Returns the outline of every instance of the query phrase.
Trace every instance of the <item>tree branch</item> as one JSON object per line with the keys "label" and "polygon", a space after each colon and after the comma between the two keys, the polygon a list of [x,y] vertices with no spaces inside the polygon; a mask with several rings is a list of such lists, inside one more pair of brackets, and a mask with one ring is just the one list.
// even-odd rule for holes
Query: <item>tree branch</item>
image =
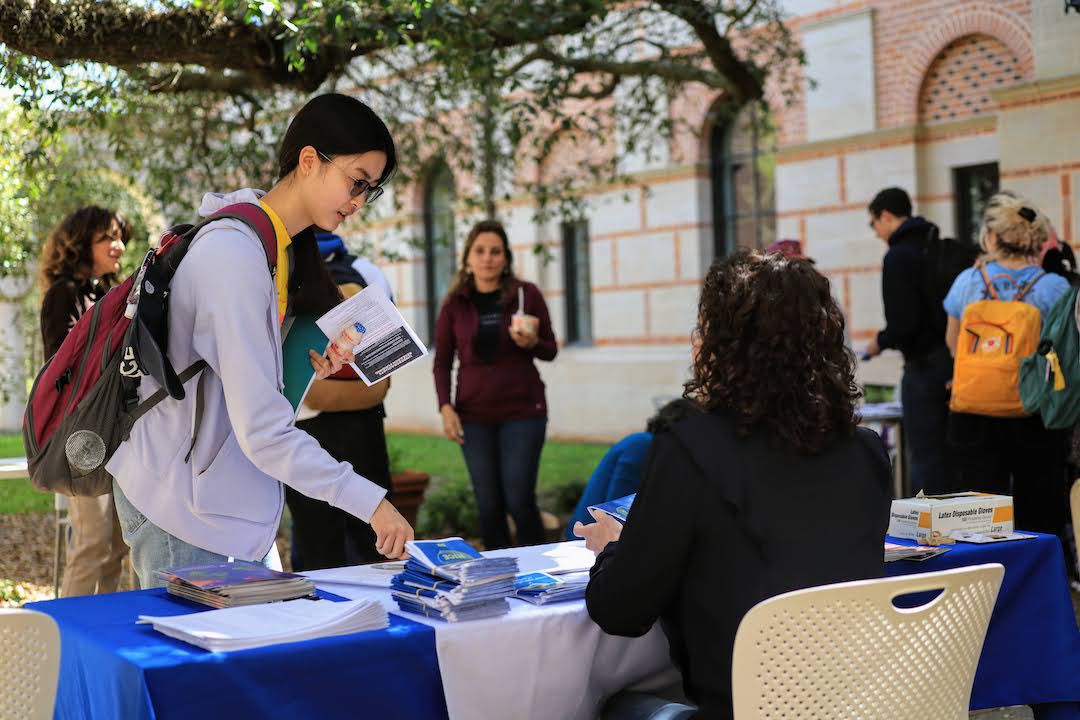
{"label": "tree branch", "polygon": [[201,72],[187,68],[179,68],[173,72],[153,72],[140,68],[125,68],[131,78],[152,93],[166,94],[192,92],[217,92],[251,98],[251,91],[264,87],[265,77],[242,72]]}
{"label": "tree branch", "polygon": [[586,87],[576,91],[569,91],[565,93],[565,97],[576,99],[585,99],[600,100],[611,96],[620,82],[621,77],[617,75],[610,75],[607,80],[600,86],[596,88]]}
{"label": "tree branch", "polygon": [[79,61],[91,61],[114,66],[132,66],[156,62],[200,65],[209,69],[263,71],[281,60],[273,37],[281,28],[277,26],[254,26],[231,20],[220,14],[191,6],[162,13],[112,0],[4,0],[0,4],[0,42],[21,53],[57,64]]}
{"label": "tree branch", "polygon": [[[301,71],[291,66],[285,42],[297,35],[273,19],[251,24],[205,8],[175,7],[163,12],[148,9],[144,4],[112,0],[0,0],[0,42],[13,50],[58,65],[82,60],[130,69],[151,64],[200,66],[209,71],[241,71],[252,89],[286,86],[312,91],[331,75],[340,73],[351,59],[403,42],[423,43],[428,33],[445,33],[451,45],[455,37],[469,37],[445,26],[444,19],[431,9],[426,18],[354,0],[355,5],[369,11],[342,34],[304,55]],[[537,8],[536,23],[521,23],[521,13],[509,13],[479,30],[492,48],[504,48],[581,30],[595,17],[596,0],[570,0],[553,15]],[[187,77],[167,87],[178,88],[188,81],[193,89],[238,82]],[[301,5],[307,15],[320,12]],[[463,18],[464,26],[476,19]]]}
{"label": "tree branch", "polygon": [[620,76],[655,77],[684,82],[698,82],[711,87],[728,90],[730,86],[728,79],[721,74],[684,63],[647,59],[639,61],[611,61],[593,57],[566,57],[555,52],[545,45],[539,45],[536,51],[541,59],[580,72],[592,72]]}
{"label": "tree branch", "polygon": [[726,79],[726,88],[730,93],[732,103],[739,105],[761,98],[764,93],[764,74],[750,62],[743,60],[737,56],[729,40],[718,31],[711,11],[697,0],[659,0],[658,5],[665,10],[690,25],[701,42],[716,72]]}

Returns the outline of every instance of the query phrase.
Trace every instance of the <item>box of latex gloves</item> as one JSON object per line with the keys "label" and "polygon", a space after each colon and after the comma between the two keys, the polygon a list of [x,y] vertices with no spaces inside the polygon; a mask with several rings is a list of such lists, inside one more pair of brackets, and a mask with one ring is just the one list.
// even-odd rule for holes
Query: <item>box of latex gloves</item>
{"label": "box of latex gloves", "polygon": [[931,536],[949,537],[953,531],[964,531],[973,533],[1010,532],[1014,530],[1013,515],[1013,502],[1010,496],[988,494],[972,492],[964,492],[945,495],[929,496],[918,495],[912,498],[892,500],[888,534],[896,537],[913,539],[923,542],[930,540]]}

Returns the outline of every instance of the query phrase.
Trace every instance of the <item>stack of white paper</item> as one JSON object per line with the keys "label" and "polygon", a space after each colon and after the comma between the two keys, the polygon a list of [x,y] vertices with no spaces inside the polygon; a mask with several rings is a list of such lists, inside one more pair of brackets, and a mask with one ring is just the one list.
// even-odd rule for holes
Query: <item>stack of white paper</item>
{"label": "stack of white paper", "polygon": [[139,622],[152,623],[156,631],[213,652],[247,649],[277,644],[386,628],[388,624],[388,614],[380,602],[368,599],[340,602],[301,599],[276,603],[228,608],[169,617],[139,616]]}
{"label": "stack of white paper", "polygon": [[405,562],[386,562],[337,568],[331,568],[300,572],[318,586],[327,585],[346,585],[381,588],[390,588],[392,578],[405,569]]}

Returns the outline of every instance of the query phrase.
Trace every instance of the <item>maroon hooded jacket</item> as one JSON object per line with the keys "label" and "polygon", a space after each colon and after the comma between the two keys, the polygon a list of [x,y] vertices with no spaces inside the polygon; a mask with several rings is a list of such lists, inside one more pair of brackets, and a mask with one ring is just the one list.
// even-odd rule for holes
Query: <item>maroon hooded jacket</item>
{"label": "maroon hooded jacket", "polygon": [[[484,363],[474,348],[479,326],[478,310],[471,297],[473,290],[465,288],[446,298],[436,322],[435,339],[434,374],[439,408],[451,402],[451,370],[456,352],[459,362],[453,406],[464,423],[496,423],[512,420],[546,416],[547,410],[544,385],[534,364],[534,358],[550,361],[557,355],[557,347],[547,307],[540,290],[532,283],[514,280],[513,299],[502,308],[503,319],[498,346],[493,363]],[[517,288],[523,286],[524,312],[539,318],[538,343],[529,350],[522,349],[513,342],[509,332],[512,314],[517,311]]]}

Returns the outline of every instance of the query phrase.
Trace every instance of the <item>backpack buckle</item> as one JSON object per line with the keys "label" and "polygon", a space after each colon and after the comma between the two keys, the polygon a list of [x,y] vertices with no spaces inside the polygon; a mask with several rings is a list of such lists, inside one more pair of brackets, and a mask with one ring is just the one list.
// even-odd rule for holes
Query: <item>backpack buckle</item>
{"label": "backpack buckle", "polygon": [[54,384],[57,393],[62,392],[63,387],[71,382],[72,376],[72,372],[71,368],[67,368],[56,380]]}

